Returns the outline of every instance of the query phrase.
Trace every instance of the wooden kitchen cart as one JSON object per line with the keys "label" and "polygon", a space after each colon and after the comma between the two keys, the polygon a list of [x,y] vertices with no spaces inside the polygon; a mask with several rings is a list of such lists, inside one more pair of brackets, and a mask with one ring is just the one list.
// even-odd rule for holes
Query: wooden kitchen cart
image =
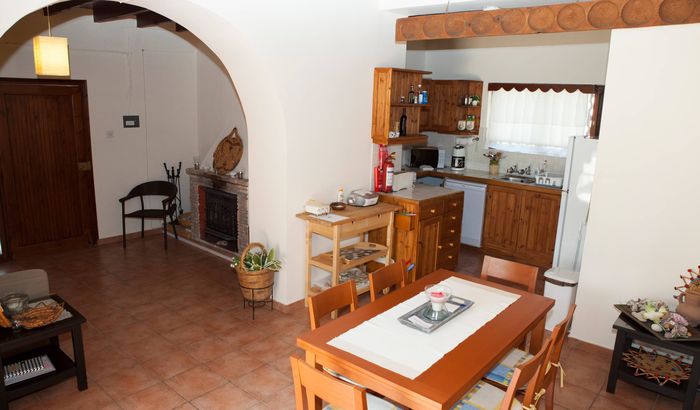
{"label": "wooden kitchen cart", "polygon": [[[331,285],[334,286],[338,284],[340,273],[385,256],[385,264],[390,265],[394,226],[394,213],[401,207],[383,202],[369,207],[355,207],[349,206],[343,211],[333,211],[333,214],[345,217],[345,219],[333,222],[318,218],[308,213],[302,213],[295,215],[306,222],[306,240],[307,256],[306,279],[306,295],[310,296],[319,292],[312,290],[311,281],[312,266],[331,272]],[[332,240],[332,251],[314,255],[312,243],[314,234]],[[366,242],[367,232],[385,227],[389,233],[384,244]],[[368,255],[352,259],[346,259],[341,256],[341,252],[350,249],[365,250]],[[341,241],[357,237],[361,237],[361,241],[341,248]],[[358,288],[358,294],[368,291],[368,287]]]}

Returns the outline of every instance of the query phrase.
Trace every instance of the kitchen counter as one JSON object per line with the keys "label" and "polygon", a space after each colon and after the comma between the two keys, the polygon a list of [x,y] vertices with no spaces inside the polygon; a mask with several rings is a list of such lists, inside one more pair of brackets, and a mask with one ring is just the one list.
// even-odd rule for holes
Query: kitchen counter
{"label": "kitchen counter", "polygon": [[411,201],[416,201],[416,202],[449,195],[457,193],[458,191],[442,187],[419,184],[415,184],[414,189],[404,189],[396,192],[383,194],[384,195],[389,195]]}
{"label": "kitchen counter", "polygon": [[417,178],[429,176],[441,178],[447,178],[500,186],[512,187],[516,187],[520,189],[537,192],[550,193],[559,193],[563,190],[559,187],[555,187],[540,185],[500,180],[506,174],[500,174],[496,176],[490,174],[486,171],[472,170],[466,169],[463,171],[455,171],[448,168],[440,169],[436,169],[432,171],[425,171],[415,168],[406,168],[405,171],[411,171],[416,172]]}

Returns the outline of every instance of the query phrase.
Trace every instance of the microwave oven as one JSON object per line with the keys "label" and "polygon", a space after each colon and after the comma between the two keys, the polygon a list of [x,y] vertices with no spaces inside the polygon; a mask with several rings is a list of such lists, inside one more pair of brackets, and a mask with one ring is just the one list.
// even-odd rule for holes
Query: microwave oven
{"label": "microwave oven", "polygon": [[411,149],[409,166],[416,169],[422,165],[427,165],[436,168],[445,168],[445,150],[434,147],[418,147]]}

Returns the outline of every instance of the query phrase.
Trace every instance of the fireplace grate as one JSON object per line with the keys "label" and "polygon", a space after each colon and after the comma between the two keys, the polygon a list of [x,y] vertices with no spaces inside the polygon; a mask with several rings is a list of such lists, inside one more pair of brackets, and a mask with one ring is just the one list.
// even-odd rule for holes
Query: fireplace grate
{"label": "fireplace grate", "polygon": [[237,219],[237,195],[211,188],[205,188],[205,220],[204,231],[206,235],[228,242],[226,248],[237,249],[238,232]]}

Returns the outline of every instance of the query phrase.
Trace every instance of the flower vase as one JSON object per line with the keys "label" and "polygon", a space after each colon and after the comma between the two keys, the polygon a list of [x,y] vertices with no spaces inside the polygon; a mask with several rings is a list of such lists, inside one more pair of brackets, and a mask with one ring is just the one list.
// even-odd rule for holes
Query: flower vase
{"label": "flower vase", "polygon": [[499,165],[498,163],[494,164],[493,163],[489,165],[489,175],[493,175],[495,176],[499,174]]}

